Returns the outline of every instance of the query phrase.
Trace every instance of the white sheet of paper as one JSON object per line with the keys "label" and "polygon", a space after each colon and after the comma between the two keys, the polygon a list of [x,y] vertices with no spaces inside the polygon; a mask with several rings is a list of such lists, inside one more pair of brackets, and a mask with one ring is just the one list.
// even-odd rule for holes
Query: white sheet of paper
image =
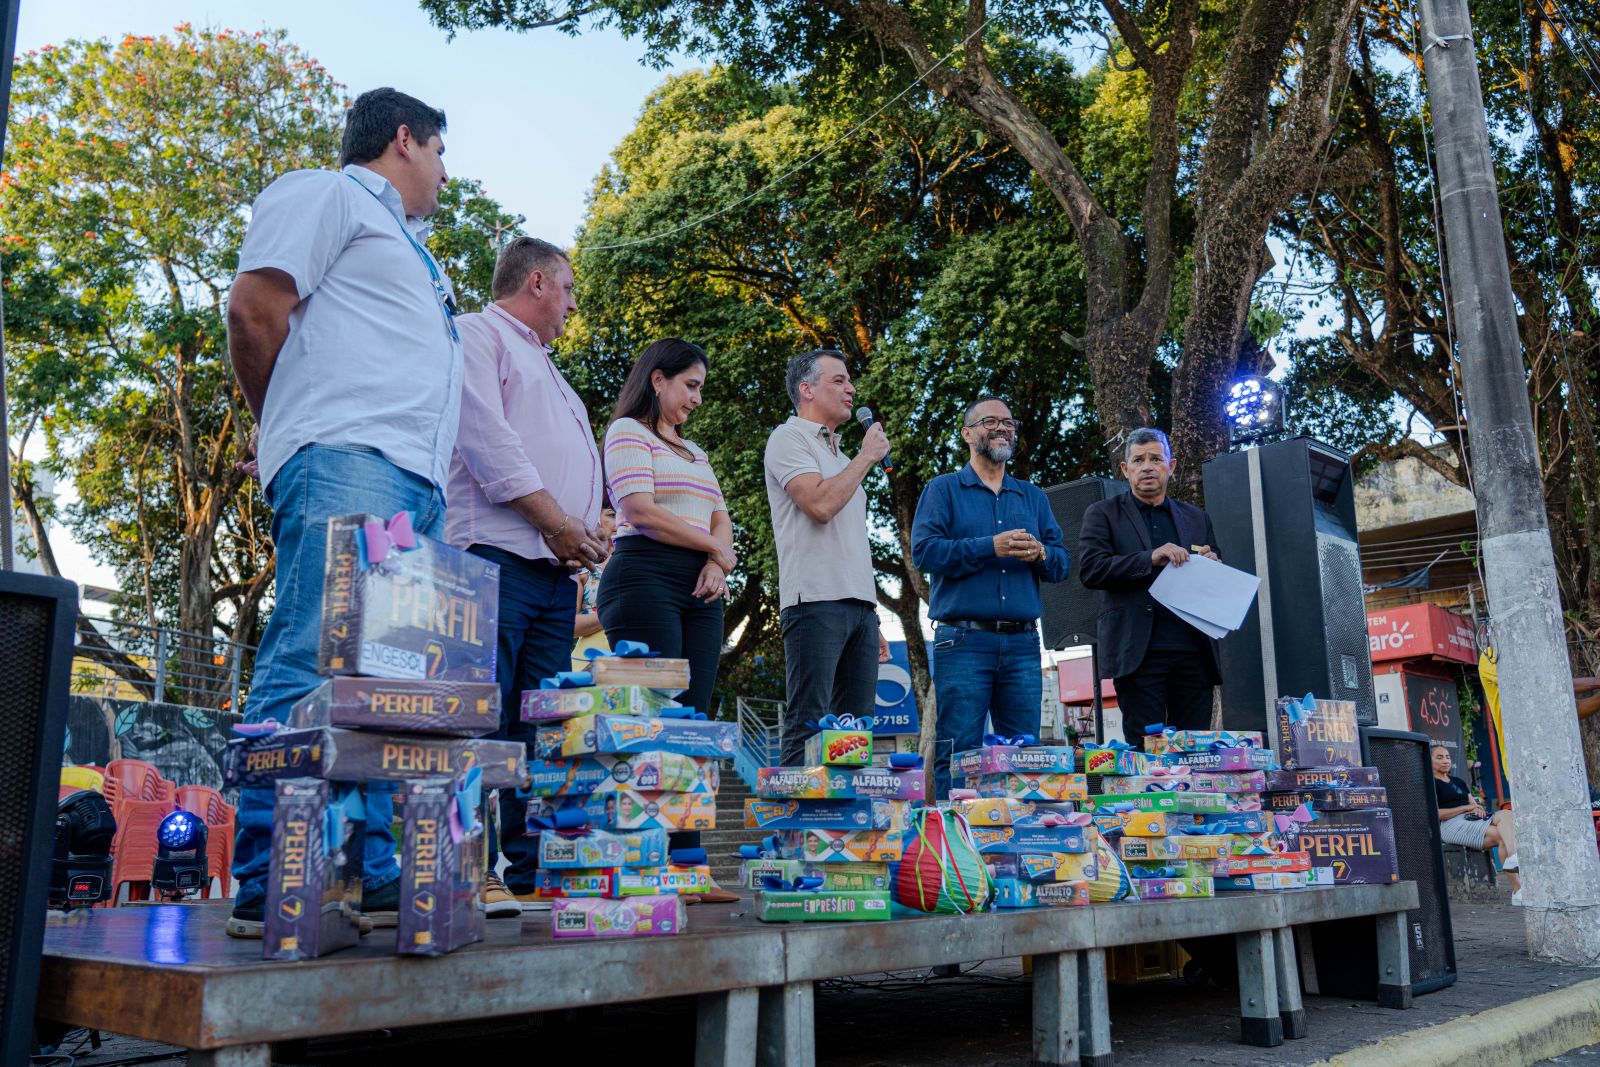
{"label": "white sheet of paper", "polygon": [[1219,636],[1196,620],[1201,620],[1225,631],[1237,630],[1255,598],[1260,584],[1256,576],[1199,555],[1191,555],[1189,561],[1181,566],[1166,565],[1149,589],[1151,597],[1212,636]]}
{"label": "white sheet of paper", "polygon": [[1215,639],[1221,639],[1231,632],[1227,627],[1220,626],[1200,617],[1179,609],[1171,609],[1177,617],[1205,633],[1209,637]]}

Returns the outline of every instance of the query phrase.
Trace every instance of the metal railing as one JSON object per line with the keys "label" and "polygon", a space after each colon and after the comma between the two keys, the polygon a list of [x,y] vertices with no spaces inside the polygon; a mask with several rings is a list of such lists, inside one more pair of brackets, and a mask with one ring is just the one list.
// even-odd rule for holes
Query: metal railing
{"label": "metal railing", "polygon": [[785,701],[740,696],[736,698],[736,718],[739,736],[734,762],[735,771],[752,790],[756,787],[759,768],[777,765],[780,748],[780,727],[785,707]]}
{"label": "metal railing", "polygon": [[72,668],[72,692],[83,695],[174,703],[200,708],[241,711],[256,651],[254,646],[240,644],[222,637],[203,635],[164,627],[79,616]]}

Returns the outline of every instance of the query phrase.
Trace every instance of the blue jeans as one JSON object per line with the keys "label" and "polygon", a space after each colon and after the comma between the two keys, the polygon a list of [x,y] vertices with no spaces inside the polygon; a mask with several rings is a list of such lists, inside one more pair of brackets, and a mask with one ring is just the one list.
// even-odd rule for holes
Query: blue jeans
{"label": "blue jeans", "polygon": [[[500,565],[499,612],[497,638],[497,678],[502,692],[502,718],[496,739],[523,741],[532,757],[535,725],[521,721],[521,691],[538,688],[541,679],[569,669],[573,646],[578,587],[568,569],[549,560],[529,560],[493,546],[473,545],[467,551]],[[509,862],[503,880],[514,894],[531,894],[537,862],[538,836],[526,834],[526,800],[517,798],[515,789],[499,790],[499,833],[491,825],[487,844],[489,870],[494,871],[502,851]]]}
{"label": "blue jeans", "polygon": [[1042,664],[1038,632],[1000,634],[937,623],[935,627],[934,670],[937,716],[935,780],[936,797],[943,799],[951,787],[950,754],[978,747],[984,734],[986,717],[992,717],[994,732],[1004,735],[1039,734],[1042,692]]}
{"label": "blue jeans", "polygon": [[[280,468],[263,495],[273,510],[272,535],[276,550],[275,604],[261,642],[244,718],[248,723],[274,719],[287,725],[293,705],[325,680],[316,671],[328,519],[342,514],[365,513],[387,518],[401,510],[411,511],[415,532],[435,539],[443,535],[444,494],[424,478],[394,466],[377,451],[358,447],[307,445]],[[274,796],[272,788],[241,789],[232,875],[240,882],[236,903],[243,906],[264,900],[270,857]],[[392,788],[368,787],[363,855],[363,885],[368,893],[396,881],[399,875],[391,826],[393,819]]]}

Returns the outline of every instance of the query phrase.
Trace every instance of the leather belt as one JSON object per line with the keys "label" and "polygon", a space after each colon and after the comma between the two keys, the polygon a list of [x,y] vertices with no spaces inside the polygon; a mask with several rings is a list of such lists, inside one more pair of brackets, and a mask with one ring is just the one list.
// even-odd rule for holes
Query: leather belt
{"label": "leather belt", "polygon": [[1015,634],[1033,631],[1037,625],[1035,621],[995,621],[956,619],[939,620],[939,624],[1000,634]]}

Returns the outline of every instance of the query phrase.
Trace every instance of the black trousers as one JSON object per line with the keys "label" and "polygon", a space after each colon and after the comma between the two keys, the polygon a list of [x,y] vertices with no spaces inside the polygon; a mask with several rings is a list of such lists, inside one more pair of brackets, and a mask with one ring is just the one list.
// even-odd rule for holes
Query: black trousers
{"label": "black trousers", "polygon": [[1213,709],[1213,686],[1208,663],[1203,653],[1193,651],[1151,649],[1134,673],[1114,679],[1118,705],[1122,713],[1125,740],[1137,747],[1141,746],[1146,726],[1162,723],[1178,729],[1209,729]]}
{"label": "black trousers", "polygon": [[878,671],[879,625],[875,605],[859,600],[803,602],[781,609],[780,620],[785,652],[787,701],[780,736],[780,766],[797,766],[802,763],[806,738],[817,732],[810,724],[833,712],[870,716],[875,708]]}
{"label": "black trousers", "polygon": [[[649,540],[641,534],[618,538],[613,554],[603,570],[596,602],[600,621],[612,648],[621,640],[642,641],[666,657],[689,659],[691,687],[678,698],[684,704],[711,715],[713,691],[723,642],[723,603],[698,600],[692,595],[707,558],[706,553]],[[699,847],[699,832],[687,831],[670,835],[671,848]]]}

